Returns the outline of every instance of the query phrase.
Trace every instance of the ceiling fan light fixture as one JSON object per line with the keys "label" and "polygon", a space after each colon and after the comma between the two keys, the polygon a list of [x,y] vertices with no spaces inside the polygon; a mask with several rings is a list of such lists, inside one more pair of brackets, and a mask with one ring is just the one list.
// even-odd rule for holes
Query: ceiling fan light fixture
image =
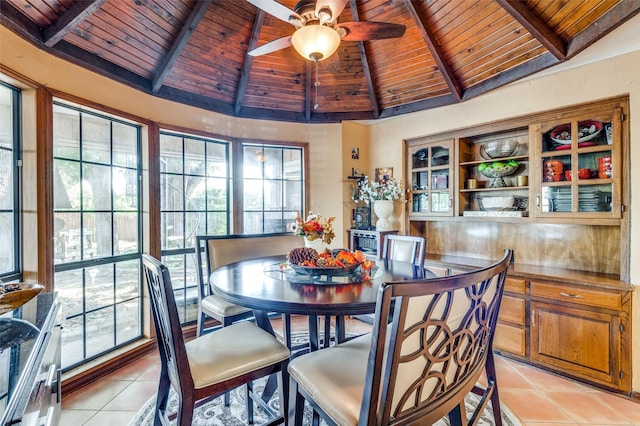
{"label": "ceiling fan light fixture", "polygon": [[309,24],[296,30],[292,36],[291,41],[294,47],[299,54],[305,58],[315,61],[321,61],[331,56],[337,49],[341,40],[340,36],[337,31],[330,27],[322,25]]}

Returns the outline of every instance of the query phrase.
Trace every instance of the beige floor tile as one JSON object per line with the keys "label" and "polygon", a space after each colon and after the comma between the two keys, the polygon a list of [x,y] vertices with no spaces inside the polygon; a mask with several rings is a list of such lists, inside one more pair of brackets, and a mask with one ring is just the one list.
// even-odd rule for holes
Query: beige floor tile
{"label": "beige floor tile", "polygon": [[103,409],[111,411],[137,411],[141,407],[153,396],[157,394],[158,385],[157,382],[145,381],[134,381],[126,388],[111,400]]}
{"label": "beige floor tile", "polygon": [[547,396],[551,399],[575,420],[580,423],[603,424],[617,424],[622,425],[629,424],[628,418],[621,412],[604,402],[601,395],[597,393],[571,392],[560,392],[553,391],[547,392]]}
{"label": "beige floor tile", "polygon": [[101,379],[84,387],[84,388],[68,395],[63,395],[62,402],[62,409],[101,410],[106,405],[123,390],[133,382],[130,381]]}
{"label": "beige floor tile", "polygon": [[85,424],[92,417],[100,411],[96,410],[69,410],[63,409],[61,412],[60,423],[58,424],[63,425],[76,426]]}
{"label": "beige floor tile", "polygon": [[534,390],[515,390],[507,389],[500,392],[501,401],[505,403],[518,418],[525,422],[561,422],[570,423],[573,419],[564,412],[541,392]]}
{"label": "beige floor tile", "polygon": [[90,426],[122,426],[127,425],[132,418],[133,418],[137,411],[106,411],[104,410],[99,412],[83,425]]}

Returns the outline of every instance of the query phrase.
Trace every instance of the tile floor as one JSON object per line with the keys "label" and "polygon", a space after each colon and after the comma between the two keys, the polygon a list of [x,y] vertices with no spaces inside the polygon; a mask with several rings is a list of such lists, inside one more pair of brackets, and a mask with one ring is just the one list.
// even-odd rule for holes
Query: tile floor
{"label": "tile floor", "polygon": [[[524,426],[579,425],[604,426],[611,425],[640,426],[640,404],[577,382],[507,358],[498,356],[496,360],[501,400],[521,421]],[[154,352],[75,392],[63,396],[61,425],[83,425],[98,426],[126,425],[142,405],[156,393],[160,368],[158,353]],[[357,320],[348,320],[347,330],[358,333],[366,330],[368,326]],[[306,328],[305,321],[294,321],[294,330]],[[274,329],[279,330],[278,320],[274,320]]]}

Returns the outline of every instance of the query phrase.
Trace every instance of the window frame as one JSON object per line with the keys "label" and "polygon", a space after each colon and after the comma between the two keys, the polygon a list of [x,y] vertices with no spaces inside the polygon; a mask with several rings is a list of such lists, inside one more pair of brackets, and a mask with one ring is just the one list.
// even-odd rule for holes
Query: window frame
{"label": "window frame", "polygon": [[[301,202],[300,211],[296,212],[304,215],[307,209],[307,182],[308,178],[307,171],[307,149],[306,144],[286,143],[269,142],[253,140],[244,140],[238,139],[237,142],[240,146],[240,158],[237,160],[239,165],[238,169],[243,173],[234,180],[241,189],[244,195],[244,182],[247,178],[244,174],[243,167],[245,163],[244,155],[249,149],[258,148],[262,151],[260,155],[264,155],[265,149],[280,149],[282,154],[287,149],[300,151],[301,169],[300,183],[301,181],[300,195]],[[242,195],[236,198],[234,205],[239,213],[237,219],[238,223],[234,228],[237,234],[250,233],[260,233],[245,230],[244,215],[247,211],[244,205],[244,198]],[[289,211],[293,214],[293,210],[284,209],[284,204],[281,209],[275,210],[271,210],[264,208],[264,202],[262,210],[248,210],[252,213],[261,212],[263,216],[262,221],[262,228],[265,228],[264,213],[281,213],[284,217],[284,212]],[[264,183],[266,181],[275,181],[286,182],[283,169],[283,176],[273,179],[263,175],[261,179],[255,178],[250,178],[256,181],[260,180]],[[272,232],[260,232],[266,234],[287,232],[287,229],[280,229]],[[292,224],[295,217],[291,217]]]}
{"label": "window frame", "polygon": [[[168,263],[171,257],[182,263],[181,271],[172,271],[174,296],[178,305],[179,315],[183,324],[192,323],[197,320],[198,288],[198,280],[191,282],[188,278],[188,267],[189,259],[195,255],[195,236],[201,234],[197,231],[191,242],[186,239],[186,232],[187,214],[192,213],[203,213],[205,217],[205,229],[209,228],[207,215],[212,212],[220,212],[220,210],[209,210],[206,202],[202,209],[193,209],[187,208],[187,199],[183,189],[186,177],[202,177],[206,181],[210,177],[205,169],[202,175],[193,174],[184,169],[187,162],[185,151],[186,141],[195,141],[203,143],[203,160],[206,165],[209,158],[207,154],[209,145],[223,145],[226,159],[225,184],[226,191],[225,210],[221,210],[226,216],[224,231],[221,235],[230,234],[232,219],[232,186],[233,146],[231,141],[223,138],[206,136],[169,129],[161,128],[159,132],[159,146],[158,151],[159,163],[163,157],[162,144],[163,136],[180,139],[181,147],[181,172],[171,171],[164,171],[161,166],[158,171],[160,177],[158,189],[160,191],[159,198],[159,220],[161,224],[161,236],[159,240],[161,251],[160,255],[163,262]],[[182,210],[162,208],[162,199],[164,195],[163,181],[170,176],[180,176],[182,180]],[[162,225],[165,214],[182,214],[181,244],[175,248],[168,248],[163,240],[165,235]],[[193,259],[192,266],[196,266],[197,262]],[[193,318],[189,315],[190,309],[192,310]],[[179,283],[183,283],[180,287],[176,287]],[[179,256],[182,260],[177,260]]]}
{"label": "window frame", "polygon": [[12,105],[11,118],[13,131],[12,134],[12,160],[13,178],[11,183],[13,191],[13,269],[7,272],[0,272],[0,280],[6,282],[18,281],[22,280],[22,223],[21,219],[22,205],[22,119],[22,93],[20,89],[1,81],[0,82],[1,86],[11,91],[11,99]]}
{"label": "window frame", "polygon": [[[53,275],[53,290],[56,291],[56,274],[78,270],[82,276],[81,286],[83,297],[81,311],[65,317],[66,321],[81,318],[82,322],[82,359],[63,366],[63,371],[68,371],[136,341],[143,337],[147,319],[143,316],[145,307],[142,267],[142,254],[144,250],[143,195],[144,190],[142,177],[143,169],[142,129],[143,124],[111,112],[94,108],[61,98],[52,99],[52,128],[55,121],[55,105],[75,111],[79,114],[79,148],[80,155],[77,160],[56,156],[52,147],[52,172],[55,168],[55,161],[59,159],[63,161],[76,161],[80,169],[87,165],[98,165],[108,167],[112,178],[114,168],[130,170],[134,170],[134,166],[125,166],[113,163],[114,140],[113,123],[134,127],[136,132],[136,151],[137,161],[135,167],[137,190],[136,199],[137,207],[135,211],[115,208],[112,190],[110,195],[111,203],[108,211],[111,216],[111,239],[113,243],[115,236],[114,220],[117,213],[133,213],[137,215],[137,250],[121,254],[112,253],[104,256],[87,258],[59,263],[55,261],[55,249],[52,253]],[[93,160],[84,160],[82,156],[82,145],[87,142],[83,130],[83,122],[82,115],[88,115],[94,118],[109,120],[109,139],[108,143],[109,163],[100,163]],[[108,309],[112,309],[113,333],[113,345],[99,352],[87,355],[87,316]],[[113,274],[114,300],[109,304],[87,309],[87,271],[103,266],[109,266]],[[116,300],[118,278],[117,273],[118,265],[131,261],[137,261],[138,292],[136,297],[131,297],[121,300]],[[117,316],[118,306],[137,299],[137,307],[138,329],[136,335],[125,340],[118,340],[118,324]],[[82,215],[104,213],[105,209],[85,208],[81,197],[81,203],[76,213]],[[52,205],[51,215],[54,219],[59,210],[74,210],[72,209],[57,209]],[[84,219],[81,219],[81,235],[84,234]],[[52,146],[55,146],[55,136],[52,131]],[[80,253],[85,248],[81,244]],[[82,182],[82,173],[79,180]],[[56,196],[51,193],[52,199]]]}

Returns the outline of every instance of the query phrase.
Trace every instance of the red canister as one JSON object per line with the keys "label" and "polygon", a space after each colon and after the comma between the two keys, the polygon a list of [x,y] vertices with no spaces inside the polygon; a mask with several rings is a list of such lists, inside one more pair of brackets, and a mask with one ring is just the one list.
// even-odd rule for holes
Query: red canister
{"label": "red canister", "polygon": [[611,156],[606,156],[598,159],[598,177],[602,179],[611,178],[613,177],[613,173],[611,160]]}

